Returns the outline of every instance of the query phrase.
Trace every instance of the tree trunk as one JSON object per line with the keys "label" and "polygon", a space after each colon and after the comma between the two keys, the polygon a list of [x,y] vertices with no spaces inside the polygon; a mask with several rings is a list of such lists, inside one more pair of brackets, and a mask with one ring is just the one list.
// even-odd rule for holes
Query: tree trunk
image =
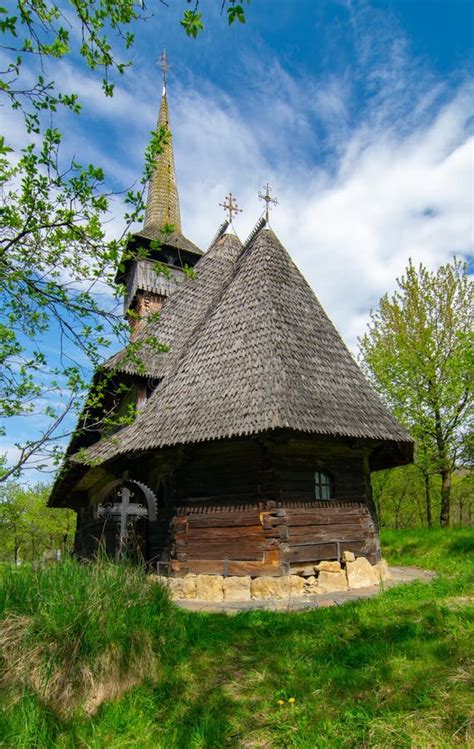
{"label": "tree trunk", "polygon": [[427,524],[428,528],[432,528],[432,521],[431,500],[430,481],[428,472],[424,472],[425,494],[425,500],[426,512]]}
{"label": "tree trunk", "polygon": [[439,464],[439,470],[442,482],[441,491],[440,526],[444,528],[449,527],[450,515],[451,472],[451,470],[446,443],[442,427],[441,413],[437,404],[434,409],[435,417],[435,430]]}
{"label": "tree trunk", "polygon": [[440,472],[442,481],[441,492],[440,526],[445,528],[449,527],[450,515],[450,504],[451,482],[451,471],[447,462],[443,464]]}
{"label": "tree trunk", "polygon": [[16,523],[13,523],[13,530],[14,550],[13,548],[14,554],[14,566],[18,566],[19,561],[19,557],[20,541],[17,531],[17,527]]}

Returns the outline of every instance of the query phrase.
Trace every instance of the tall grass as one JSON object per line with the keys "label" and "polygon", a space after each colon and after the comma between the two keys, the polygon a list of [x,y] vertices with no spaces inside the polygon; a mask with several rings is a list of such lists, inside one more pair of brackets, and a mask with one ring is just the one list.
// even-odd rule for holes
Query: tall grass
{"label": "tall grass", "polygon": [[141,569],[123,564],[118,565],[103,561],[83,566],[73,560],[38,571],[27,567],[3,569],[0,581],[0,644],[4,661],[5,680],[10,683],[20,683],[34,690],[55,711],[64,715],[82,703],[91,712],[104,698],[116,696],[131,685],[153,676],[159,647],[159,634],[167,626],[173,610],[166,589],[150,580]]}
{"label": "tall grass", "polygon": [[[61,641],[61,632],[84,638],[74,655],[76,666],[85,661],[92,670],[104,651],[123,641],[125,656],[116,655],[126,672],[128,661],[145,643],[141,660],[143,670],[151,657],[156,666],[154,676],[139,679],[117,699],[106,699],[95,712],[86,712],[83,701],[75,701],[76,708],[61,712],[33,686],[13,677],[4,693],[0,746],[11,749],[226,749],[432,749],[468,748],[472,746],[472,670],[474,631],[474,563],[470,531],[387,531],[382,537],[385,553],[392,564],[417,564],[439,572],[434,581],[393,588],[370,600],[302,613],[247,612],[232,616],[188,613],[171,607],[164,591],[148,583],[140,571],[125,568],[64,566],[31,576],[28,571],[12,571],[2,584],[1,604],[6,616],[30,617],[33,635],[20,643],[59,643],[63,660],[72,648]],[[80,599],[87,607],[80,615],[61,603]],[[138,639],[132,640],[131,623]]]}

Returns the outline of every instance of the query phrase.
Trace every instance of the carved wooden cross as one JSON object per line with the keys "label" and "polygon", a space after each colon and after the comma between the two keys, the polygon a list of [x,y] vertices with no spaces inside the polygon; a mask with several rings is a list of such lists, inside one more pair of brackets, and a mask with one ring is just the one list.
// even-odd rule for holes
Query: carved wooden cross
{"label": "carved wooden cross", "polygon": [[231,192],[227,195],[223,203],[218,204],[225,209],[224,210],[228,212],[229,216],[229,222],[232,223],[233,214],[236,214],[243,211],[239,208],[237,203],[234,197]]}
{"label": "carved wooden cross", "polygon": [[259,192],[258,194],[258,198],[265,201],[265,217],[267,224],[269,220],[270,202],[274,205],[278,205],[278,199],[270,196],[272,189],[268,182],[264,185],[265,193]]}
{"label": "carved wooden cross", "polygon": [[119,540],[118,547],[116,551],[116,557],[120,557],[126,548],[128,537],[128,524],[129,518],[148,517],[148,512],[147,508],[136,503],[131,503],[130,500],[134,495],[126,486],[116,492],[121,499],[121,502],[110,503],[98,506],[97,511],[97,515],[105,517],[112,517],[117,523],[119,527]]}

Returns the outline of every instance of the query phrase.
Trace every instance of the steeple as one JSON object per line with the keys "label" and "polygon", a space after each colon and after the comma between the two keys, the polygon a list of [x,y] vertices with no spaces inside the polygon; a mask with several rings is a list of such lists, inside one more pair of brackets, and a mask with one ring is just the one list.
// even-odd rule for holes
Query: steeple
{"label": "steeple", "polygon": [[[202,251],[182,234],[179,201],[176,179],[174,157],[170,128],[170,121],[166,87],[166,73],[168,66],[165,50],[160,58],[163,78],[163,89],[157,125],[157,131],[164,129],[166,137],[161,151],[156,157],[153,172],[149,183],[147,203],[143,228],[132,235],[128,244],[129,256],[117,272],[116,281],[126,287],[124,302],[124,312],[130,322],[132,337],[136,336],[144,325],[149,314],[160,310],[165,298],[171,294],[185,277],[185,266],[193,267],[202,255]],[[173,227],[171,233],[163,232],[164,226]],[[159,240],[159,247],[151,246],[154,240]],[[132,257],[136,248],[137,258]],[[157,270],[157,260],[161,269]]]}
{"label": "steeple", "polygon": [[144,225],[144,229],[148,235],[156,233],[156,238],[160,237],[160,231],[164,225],[172,225],[176,233],[181,233],[181,222],[178,191],[176,181],[174,157],[170,124],[169,109],[166,91],[165,76],[164,79],[163,91],[157,124],[157,133],[163,128],[168,133],[162,152],[157,155],[154,170],[149,184],[147,204]]}

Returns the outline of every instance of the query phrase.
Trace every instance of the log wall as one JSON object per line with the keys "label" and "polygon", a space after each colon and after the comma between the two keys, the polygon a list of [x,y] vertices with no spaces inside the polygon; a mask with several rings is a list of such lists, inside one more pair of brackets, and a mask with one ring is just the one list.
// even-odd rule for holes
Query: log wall
{"label": "log wall", "polygon": [[296,570],[309,571],[314,563],[321,560],[340,559],[344,550],[350,550],[374,563],[379,559],[376,528],[365,501],[362,497],[359,501],[272,501],[242,504],[226,504],[194,503],[181,507],[171,523],[171,572],[180,575],[192,573],[236,575],[283,575]]}
{"label": "log wall", "polygon": [[[372,564],[380,558],[377,523],[371,497],[368,457],[371,448],[360,444],[280,435],[275,437],[225,440],[158,452],[128,466],[130,475],[146,483],[158,497],[158,521],[148,524],[146,557],[153,566],[158,562],[169,563],[171,574],[197,573],[235,575],[281,575],[296,571],[311,572],[313,564],[321,560],[339,559],[345,549],[366,556]],[[104,531],[100,521],[94,521],[89,510],[84,510],[78,528],[77,544],[85,557],[90,555]],[[318,470],[328,471],[334,483],[334,496],[329,500],[315,501],[314,474]],[[109,537],[106,546],[113,547],[113,538]]]}
{"label": "log wall", "polygon": [[364,461],[370,449],[359,446],[350,446],[344,442],[315,440],[308,438],[280,438],[270,439],[249,438],[236,440],[226,440],[187,447],[183,450],[179,464],[173,471],[173,495],[177,503],[226,497],[248,499],[261,497],[276,499],[314,499],[314,474],[316,470],[326,470],[333,479],[335,490],[334,499],[357,499],[366,494],[366,484],[364,474]]}

